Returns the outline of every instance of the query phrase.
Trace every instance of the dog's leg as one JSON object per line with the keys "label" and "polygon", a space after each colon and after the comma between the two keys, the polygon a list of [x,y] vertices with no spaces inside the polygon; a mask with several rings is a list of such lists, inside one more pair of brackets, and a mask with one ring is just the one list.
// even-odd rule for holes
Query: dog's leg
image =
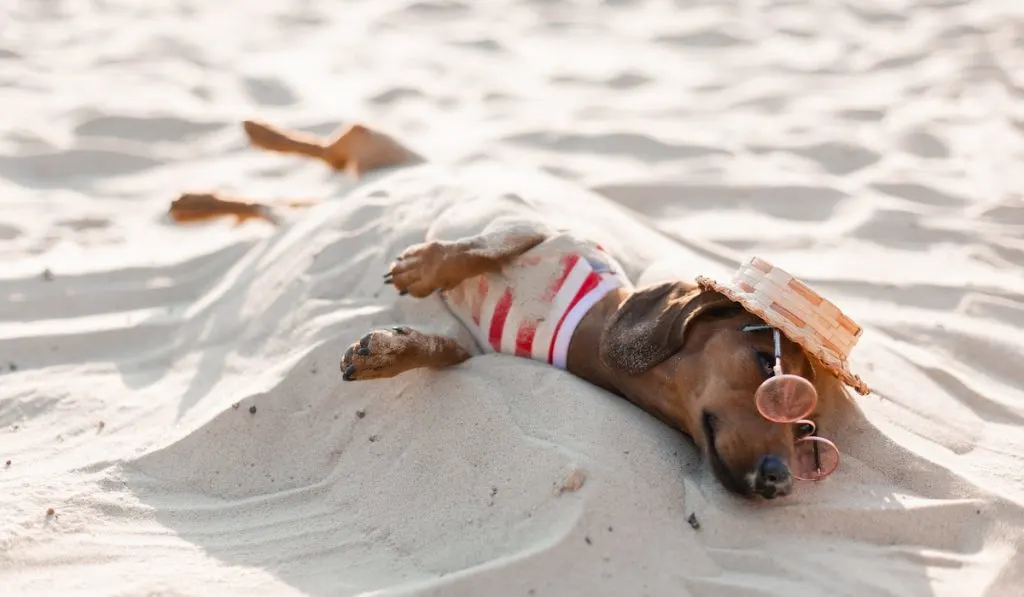
{"label": "dog's leg", "polygon": [[[521,218],[497,218],[479,234],[452,241],[434,240],[411,246],[404,251],[385,277],[385,283],[394,284],[400,293],[423,298],[435,290],[452,288],[465,279],[501,268],[503,264],[543,241],[549,231],[541,225]],[[424,367],[441,368],[458,364],[470,358],[471,353],[455,339],[445,336],[424,334],[407,327],[398,327],[391,330],[374,330],[349,347],[341,361],[344,380],[376,379],[394,376],[411,369]]]}
{"label": "dog's leg", "polygon": [[407,327],[396,327],[389,330],[376,330],[367,334],[348,348],[341,362],[344,380],[349,381],[386,378],[395,376],[405,371],[421,367],[442,368],[463,362],[470,357],[470,353],[454,339],[444,336],[424,334]]}
{"label": "dog's leg", "polygon": [[452,241],[435,240],[410,246],[397,258],[385,276],[385,282],[393,285],[402,294],[409,294],[418,298],[426,297],[437,290],[449,290],[465,280],[484,273],[499,270],[506,263],[542,242],[550,232],[546,227],[533,221],[514,218],[500,218],[495,220],[480,234]]}
{"label": "dog's leg", "polygon": [[307,156],[320,160],[336,170],[343,170],[357,177],[376,169],[420,162],[422,158],[384,133],[356,124],[340,131],[327,140],[297,131],[289,131],[254,121],[245,121],[242,126],[254,146],[270,151]]}

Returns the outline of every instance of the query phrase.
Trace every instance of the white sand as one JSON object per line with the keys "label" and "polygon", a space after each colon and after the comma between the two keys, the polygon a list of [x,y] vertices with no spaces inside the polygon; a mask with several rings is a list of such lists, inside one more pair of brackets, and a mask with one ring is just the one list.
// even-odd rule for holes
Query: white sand
{"label": "white sand", "polygon": [[[258,3],[13,0],[0,7],[0,523],[0,596],[143,595],[553,595],[1020,596],[1024,590],[1024,179],[1024,51],[1019,3],[996,0],[595,2],[384,0]],[[859,400],[865,418],[836,438],[846,458],[833,478],[771,503],[753,504],[724,495],[686,440],[626,403],[562,372],[510,357],[484,357],[444,372],[413,372],[385,382],[342,384],[337,364],[344,346],[375,326],[403,323],[439,328],[449,325],[436,302],[400,299],[379,281],[385,264],[456,197],[426,171],[357,189],[319,164],[247,149],[238,122],[250,116],[324,133],[356,117],[382,127],[467,177],[481,158],[503,159],[485,179],[499,192],[518,188],[612,241],[634,274],[661,258],[641,283],[665,275],[727,274],[750,254],[769,258],[827,294],[867,328],[852,363],[877,392]],[[176,192],[206,187],[263,197],[328,197],[330,203],[292,214],[281,229],[258,223],[173,227],[161,215]],[[582,489],[557,495],[555,489],[576,467],[587,472]],[[651,221],[682,240],[653,235]],[[549,170],[573,184],[529,174]]]}

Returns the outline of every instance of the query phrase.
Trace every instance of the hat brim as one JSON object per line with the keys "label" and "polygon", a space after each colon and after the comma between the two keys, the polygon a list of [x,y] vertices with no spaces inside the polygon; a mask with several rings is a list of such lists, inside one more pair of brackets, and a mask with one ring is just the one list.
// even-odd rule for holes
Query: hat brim
{"label": "hat brim", "polygon": [[811,334],[795,334],[792,324],[779,315],[769,311],[746,295],[729,286],[703,276],[697,276],[696,281],[701,290],[718,292],[741,305],[746,310],[778,329],[790,340],[799,345],[805,353],[831,372],[844,383],[861,395],[870,394],[870,389],[864,381],[850,370],[847,362],[823,347]]}

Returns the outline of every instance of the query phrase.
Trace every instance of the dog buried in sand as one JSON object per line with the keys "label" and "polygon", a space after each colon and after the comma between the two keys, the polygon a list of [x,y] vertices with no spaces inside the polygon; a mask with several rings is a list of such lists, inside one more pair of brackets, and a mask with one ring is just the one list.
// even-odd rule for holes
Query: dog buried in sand
{"label": "dog buried in sand", "polygon": [[[796,480],[821,480],[839,466],[839,449],[823,435],[819,420],[840,411],[848,397],[843,384],[865,395],[869,387],[850,371],[846,359],[861,335],[861,328],[831,303],[783,270],[755,257],[742,265],[729,282],[699,276],[693,281],[677,280],[636,288],[612,253],[587,238],[551,226],[525,202],[513,199],[492,208],[437,219],[421,242],[405,248],[382,277],[399,293],[421,298],[436,294],[476,341],[469,347],[452,337],[426,333],[404,326],[370,331],[348,347],[339,364],[345,381],[388,378],[416,368],[442,368],[457,365],[475,354],[495,352],[541,361],[625,398],[694,440],[722,486],[737,495],[772,499],[790,493]],[[253,144],[265,150],[309,156],[355,176],[424,162],[423,158],[385,134],[356,124],[328,141],[250,121],[244,127]],[[185,194],[170,207],[172,219],[187,221],[226,214],[274,220],[261,205],[219,198],[214,194]]]}

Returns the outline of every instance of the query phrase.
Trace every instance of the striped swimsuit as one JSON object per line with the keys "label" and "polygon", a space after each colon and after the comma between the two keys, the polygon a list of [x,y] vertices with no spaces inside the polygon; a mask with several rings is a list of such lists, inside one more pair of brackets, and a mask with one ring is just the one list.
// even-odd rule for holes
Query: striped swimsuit
{"label": "striped swimsuit", "polygon": [[496,352],[534,359],[564,370],[570,341],[577,326],[592,306],[614,289],[632,286],[619,263],[597,244],[564,233],[550,237],[505,266],[500,272],[481,275],[466,280],[456,287],[440,294],[449,308],[472,333],[480,347],[486,352]]}

